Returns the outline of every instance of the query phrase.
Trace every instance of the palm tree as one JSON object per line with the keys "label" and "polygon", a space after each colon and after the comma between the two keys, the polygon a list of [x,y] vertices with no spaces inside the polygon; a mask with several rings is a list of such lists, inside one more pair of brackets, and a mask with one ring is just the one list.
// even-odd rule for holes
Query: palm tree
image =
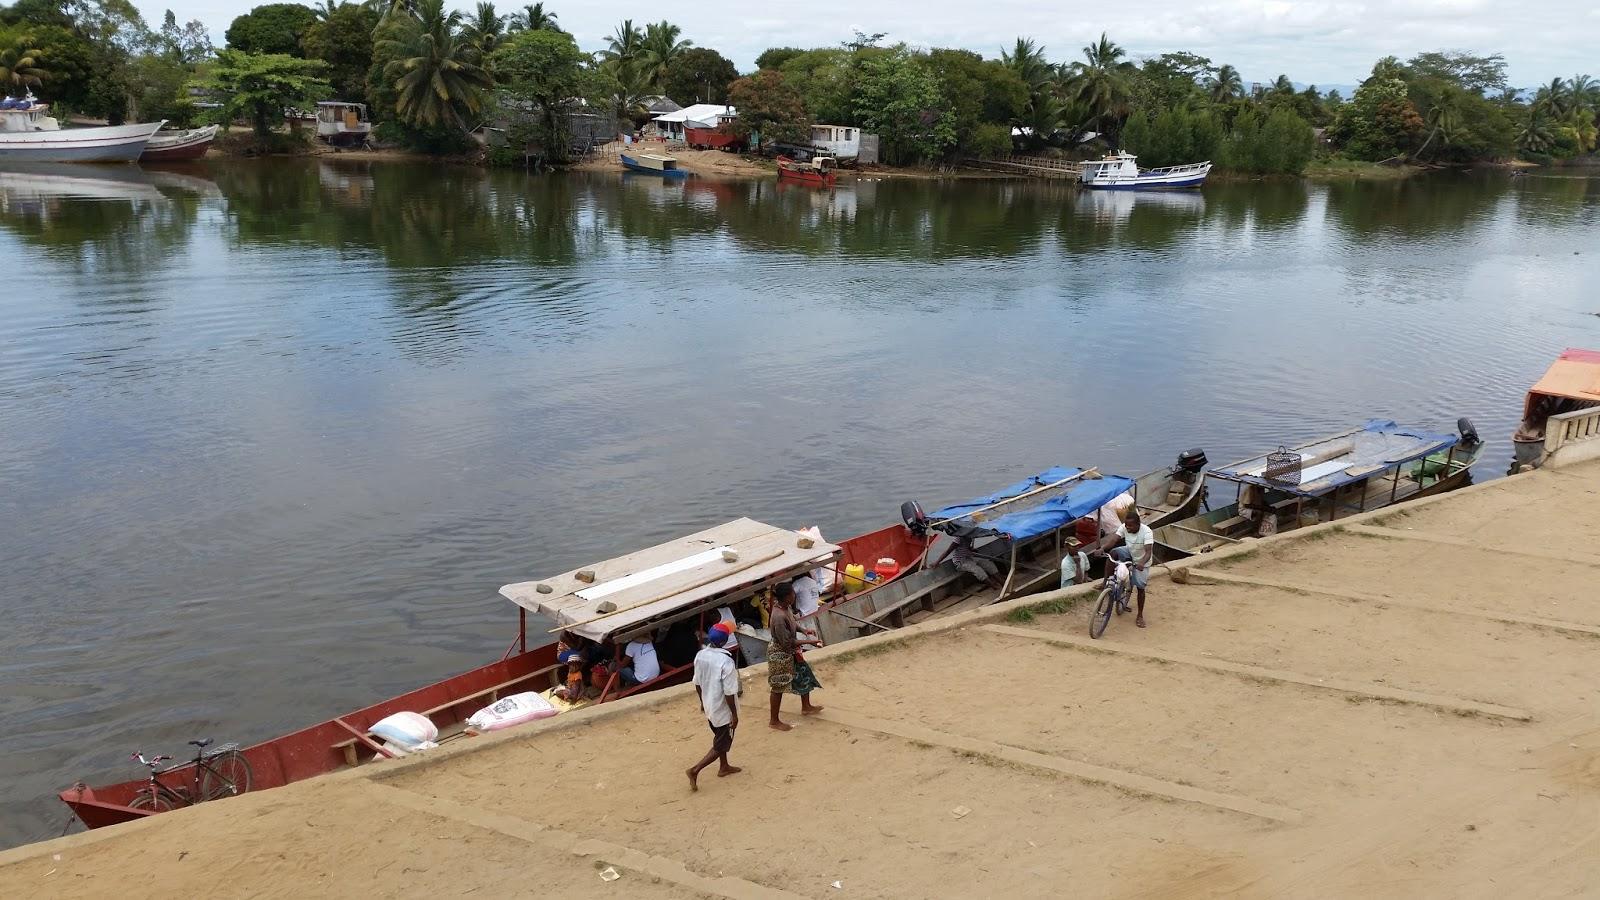
{"label": "palm tree", "polygon": [[1029,86],[1030,90],[1039,88],[1053,80],[1055,72],[1054,68],[1045,59],[1045,48],[1032,40],[1018,37],[1012,51],[1001,50],[1001,63],[1011,69]]}
{"label": "palm tree", "polygon": [[686,50],[693,46],[692,41],[678,39],[682,29],[665,20],[646,25],[642,44],[641,63],[650,82],[658,88],[666,77],[669,67]]}
{"label": "palm tree", "polygon": [[1567,81],[1567,93],[1573,106],[1578,109],[1584,109],[1594,112],[1600,112],[1600,82],[1587,75],[1576,75]]}
{"label": "palm tree", "polygon": [[619,65],[631,65],[638,61],[644,50],[645,31],[633,25],[632,20],[628,19],[619,24],[612,35],[607,38],[607,48],[601,52],[605,60]]}
{"label": "palm tree", "polygon": [[1507,87],[1502,89],[1493,99],[1494,102],[1503,107],[1512,107],[1520,102],[1521,90],[1517,88]]}
{"label": "palm tree", "polygon": [[1270,91],[1273,95],[1280,96],[1291,96],[1295,93],[1292,82],[1286,75],[1280,74],[1275,80],[1271,86]]}
{"label": "palm tree", "polygon": [[472,19],[468,20],[462,30],[461,37],[471,45],[480,63],[494,51],[504,39],[505,35],[506,18],[497,13],[494,3],[481,0],[477,4],[476,12]]}
{"label": "palm tree", "polygon": [[43,52],[33,47],[31,35],[17,34],[11,36],[0,50],[0,89],[8,96],[24,94],[30,87],[40,85],[47,72],[39,64]]}
{"label": "palm tree", "polygon": [[317,19],[321,21],[328,21],[341,8],[350,4],[346,3],[341,0],[326,0],[321,4],[312,3],[311,7]]}
{"label": "palm tree", "polygon": [[1555,137],[1546,117],[1532,112],[1519,128],[1515,137],[1518,148],[1525,152],[1546,154],[1554,147]]}
{"label": "palm tree", "polygon": [[1217,70],[1216,75],[1208,80],[1206,86],[1208,92],[1213,102],[1222,103],[1243,96],[1244,90],[1242,78],[1236,68],[1225,63]]}
{"label": "palm tree", "polygon": [[512,14],[509,18],[509,32],[546,30],[555,31],[560,31],[556,13],[545,10],[543,2],[539,2],[524,7],[521,11]]}
{"label": "palm tree", "polygon": [[1420,159],[1436,137],[1441,139],[1441,146],[1449,146],[1459,127],[1461,119],[1460,97],[1453,91],[1446,91],[1439,96],[1428,113],[1425,123],[1432,127],[1429,135],[1415,153],[1414,158]]}
{"label": "palm tree", "polygon": [[396,111],[404,121],[416,127],[466,129],[468,118],[482,109],[485,93],[492,85],[492,79],[476,61],[474,48],[459,36],[462,15],[459,11],[445,11],[442,0],[416,0],[416,15],[403,17],[396,28],[385,31],[375,47],[376,54],[392,60],[385,66],[384,75],[393,82],[397,94]]}
{"label": "palm tree", "polygon": [[1534,95],[1533,106],[1556,119],[1564,119],[1572,112],[1571,95],[1569,94],[1567,82],[1559,78],[1555,78],[1547,85],[1541,86]]}
{"label": "palm tree", "polygon": [[1066,87],[1067,99],[1085,110],[1090,120],[1100,124],[1102,130],[1115,131],[1119,123],[1128,114],[1131,97],[1130,76],[1135,67],[1124,59],[1125,51],[1107,38],[1103,32],[1098,42],[1084,47],[1084,60],[1072,64]]}

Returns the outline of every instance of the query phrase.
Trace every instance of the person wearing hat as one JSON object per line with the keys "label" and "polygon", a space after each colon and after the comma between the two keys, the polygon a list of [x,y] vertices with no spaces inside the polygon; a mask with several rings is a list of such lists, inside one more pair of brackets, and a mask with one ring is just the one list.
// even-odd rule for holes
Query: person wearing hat
{"label": "person wearing hat", "polygon": [[738,724],[738,696],[741,690],[736,665],[728,648],[733,639],[732,627],[719,621],[708,630],[704,646],[695,657],[693,667],[693,682],[701,699],[703,711],[713,734],[713,742],[710,751],[686,773],[693,792],[698,790],[697,778],[701,771],[715,761],[719,762],[718,777],[725,777],[743,771],[729,763],[728,756]]}

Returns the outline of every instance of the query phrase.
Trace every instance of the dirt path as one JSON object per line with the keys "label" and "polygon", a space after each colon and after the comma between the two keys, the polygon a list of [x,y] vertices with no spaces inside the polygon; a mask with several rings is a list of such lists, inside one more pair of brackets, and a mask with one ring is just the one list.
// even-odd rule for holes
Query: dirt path
{"label": "dirt path", "polygon": [[[1102,641],[1086,647],[1047,640],[1085,634],[1083,611],[972,624],[818,661],[827,712],[782,735],[763,727],[763,684],[751,679],[733,759],[747,771],[689,793],[682,771],[709,743],[694,699],[680,692],[588,724],[581,716],[416,765],[385,764],[0,855],[0,892],[7,896],[164,897],[188,894],[641,897],[1422,897],[1584,896],[1600,881],[1600,637],[1467,614],[1537,608],[1544,616],[1600,626],[1599,564],[1517,558],[1516,550],[1593,555],[1600,467],[1505,481],[1389,518],[1390,536],[1338,532],[1265,544],[1252,554],[1203,566],[1239,578],[1353,592],[1366,600],[1283,587],[1153,581],[1148,630],[1119,618]],[[1436,703],[1380,699],[1391,691],[1527,709],[1529,721],[1454,712]],[[1406,538],[1405,531],[1483,541],[1484,547],[1449,546]]]}

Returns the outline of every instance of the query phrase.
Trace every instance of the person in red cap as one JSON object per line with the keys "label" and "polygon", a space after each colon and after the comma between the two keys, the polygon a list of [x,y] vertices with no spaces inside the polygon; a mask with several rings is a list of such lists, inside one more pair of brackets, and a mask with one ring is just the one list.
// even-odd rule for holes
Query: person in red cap
{"label": "person in red cap", "polygon": [[741,688],[735,663],[726,646],[733,640],[732,630],[726,623],[718,622],[708,631],[704,646],[694,658],[693,681],[701,699],[703,711],[713,734],[711,750],[697,763],[686,771],[692,792],[698,790],[697,778],[701,771],[715,761],[719,761],[718,777],[725,777],[743,771],[729,763],[728,756],[739,720],[738,698]]}

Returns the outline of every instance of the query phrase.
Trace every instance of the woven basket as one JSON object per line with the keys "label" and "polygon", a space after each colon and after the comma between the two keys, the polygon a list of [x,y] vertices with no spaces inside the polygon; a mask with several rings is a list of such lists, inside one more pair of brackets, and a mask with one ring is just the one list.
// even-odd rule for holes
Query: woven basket
{"label": "woven basket", "polygon": [[1298,485],[1301,479],[1302,459],[1300,454],[1289,451],[1284,447],[1280,446],[1279,450],[1267,455],[1264,476],[1268,480],[1291,485]]}

